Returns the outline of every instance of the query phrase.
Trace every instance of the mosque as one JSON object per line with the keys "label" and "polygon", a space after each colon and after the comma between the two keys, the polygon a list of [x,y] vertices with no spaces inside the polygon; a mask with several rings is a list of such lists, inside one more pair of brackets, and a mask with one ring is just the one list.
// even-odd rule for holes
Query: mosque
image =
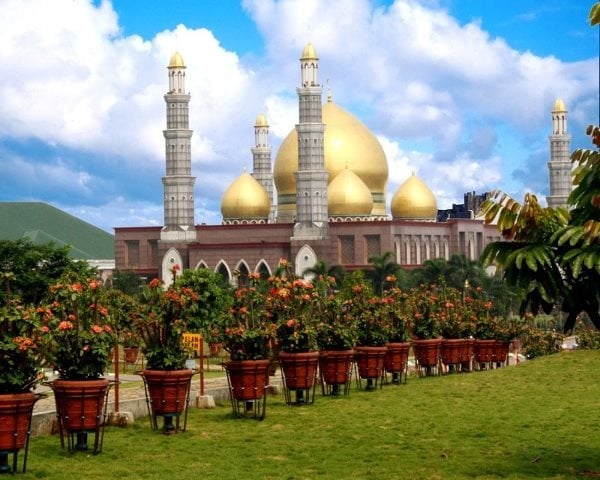
{"label": "mosque", "polygon": [[[488,243],[500,239],[497,229],[477,218],[451,218],[446,221],[437,221],[438,208],[435,196],[422,179],[413,174],[394,192],[388,209],[386,202],[388,164],[380,143],[364,124],[333,101],[330,93],[323,104],[323,89],[318,80],[319,60],[311,43],[303,49],[300,60],[301,83],[297,88],[299,121],[283,141],[272,163],[268,121],[262,113],[257,116],[254,127],[253,168],[251,173],[243,172],[224,192],[221,203],[222,225],[197,225],[194,220],[194,183],[191,167],[190,131],[188,117],[190,96],[185,89],[186,66],[178,51],[172,55],[168,68],[169,91],[164,96],[166,104],[166,128],[163,132],[165,140],[166,172],[162,180],[164,192],[164,227],[115,227],[115,261],[117,269],[134,271],[142,276],[169,279],[169,269],[176,264],[184,268],[210,268],[235,284],[234,272],[272,274],[282,259],[289,260],[298,275],[322,260],[327,266],[340,265],[349,270],[370,268],[369,258],[392,252],[396,262],[404,268],[416,268],[427,260],[461,254],[475,261]],[[566,109],[559,98],[553,111],[553,133],[550,138],[552,155],[549,165],[552,204],[566,202],[564,178],[568,168],[567,195],[570,190],[569,138],[566,132]]]}

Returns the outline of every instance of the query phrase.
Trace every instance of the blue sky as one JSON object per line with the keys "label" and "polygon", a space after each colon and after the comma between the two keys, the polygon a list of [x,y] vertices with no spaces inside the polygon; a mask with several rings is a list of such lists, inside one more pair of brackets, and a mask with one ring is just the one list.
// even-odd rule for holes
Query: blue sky
{"label": "blue sky", "polygon": [[525,191],[535,192],[543,202],[547,192],[547,163],[549,156],[550,111],[557,96],[563,98],[568,108],[572,149],[591,145],[584,133],[586,124],[598,122],[598,28],[590,28],[586,18],[593,1],[576,0],[389,0],[279,0],[112,0],[3,0],[0,4],[0,62],[6,66],[0,81],[0,201],[46,201],[106,230],[119,226],[162,225],[162,176],[164,172],[164,94],[168,88],[166,66],[173,50],[180,51],[187,65],[187,87],[191,94],[190,126],[194,131],[192,147],[193,173],[196,177],[196,223],[220,223],[220,198],[229,184],[252,164],[253,124],[258,112],[267,114],[274,160],[280,142],[296,123],[300,52],[308,41],[313,43],[320,58],[320,81],[329,81],[335,102],[359,117],[382,142],[389,164],[388,199],[413,170],[434,190],[440,209],[462,202],[463,192],[501,189],[520,199]]}

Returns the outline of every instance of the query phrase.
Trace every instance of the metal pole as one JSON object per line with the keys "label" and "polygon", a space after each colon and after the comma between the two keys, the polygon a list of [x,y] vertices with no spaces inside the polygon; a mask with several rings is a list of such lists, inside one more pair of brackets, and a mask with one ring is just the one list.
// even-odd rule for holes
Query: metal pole
{"label": "metal pole", "polygon": [[114,348],[114,354],[115,376],[115,386],[114,384],[115,392],[115,413],[119,413],[119,387],[120,383],[119,378],[119,346],[117,342]]}

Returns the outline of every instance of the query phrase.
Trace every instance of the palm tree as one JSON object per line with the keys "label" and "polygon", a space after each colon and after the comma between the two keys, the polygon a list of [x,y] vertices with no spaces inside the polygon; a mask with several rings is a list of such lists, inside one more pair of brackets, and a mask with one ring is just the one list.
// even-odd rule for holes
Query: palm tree
{"label": "palm tree", "polygon": [[305,269],[302,274],[305,277],[319,278],[320,277],[325,278],[334,277],[337,285],[339,288],[342,284],[346,273],[344,268],[340,265],[327,266],[326,262],[319,260],[311,267]]}
{"label": "palm tree", "polygon": [[377,295],[381,295],[384,290],[386,279],[391,276],[397,277],[400,267],[394,260],[394,253],[389,251],[380,256],[374,255],[368,258],[368,262],[373,265],[373,269],[367,272],[367,276],[372,280],[374,290]]}

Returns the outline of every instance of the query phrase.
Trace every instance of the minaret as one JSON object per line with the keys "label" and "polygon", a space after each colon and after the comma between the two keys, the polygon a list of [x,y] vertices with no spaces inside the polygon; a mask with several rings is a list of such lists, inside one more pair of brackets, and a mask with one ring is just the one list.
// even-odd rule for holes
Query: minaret
{"label": "minaret", "polygon": [[547,197],[548,206],[553,207],[561,206],[566,207],[568,197],[572,189],[572,178],[570,154],[570,143],[571,135],[567,133],[567,110],[562,99],[558,98],[555,102],[552,112],[552,133],[549,138],[550,144],[550,161],[548,161],[550,194]]}
{"label": "minaret", "polygon": [[324,132],[325,126],[322,121],[322,86],[318,84],[317,76],[318,70],[318,58],[311,43],[304,48],[300,59],[301,65],[301,85],[297,90],[299,101],[299,122],[296,126],[298,137],[298,170],[296,174],[296,223],[294,227],[294,239],[314,239],[323,238],[327,233],[328,208],[327,197],[328,174],[324,166]]}
{"label": "minaret", "polygon": [[252,149],[253,159],[253,171],[252,175],[264,188],[267,191],[271,205],[269,217],[269,222],[272,223],[275,221],[276,208],[273,201],[273,175],[271,165],[271,148],[268,141],[269,126],[265,115],[261,113],[257,116],[254,128],[255,130],[255,145]]}
{"label": "minaret", "polygon": [[191,142],[192,132],[189,128],[189,104],[190,96],[185,90],[185,67],[182,56],[176,51],[172,56],[168,67],[169,85],[169,91],[165,95],[167,128],[163,132],[165,140],[166,166],[166,174],[162,179],[164,190],[164,224],[161,234],[161,241],[191,241],[196,239],[194,216],[194,189],[195,178],[191,174]]}

